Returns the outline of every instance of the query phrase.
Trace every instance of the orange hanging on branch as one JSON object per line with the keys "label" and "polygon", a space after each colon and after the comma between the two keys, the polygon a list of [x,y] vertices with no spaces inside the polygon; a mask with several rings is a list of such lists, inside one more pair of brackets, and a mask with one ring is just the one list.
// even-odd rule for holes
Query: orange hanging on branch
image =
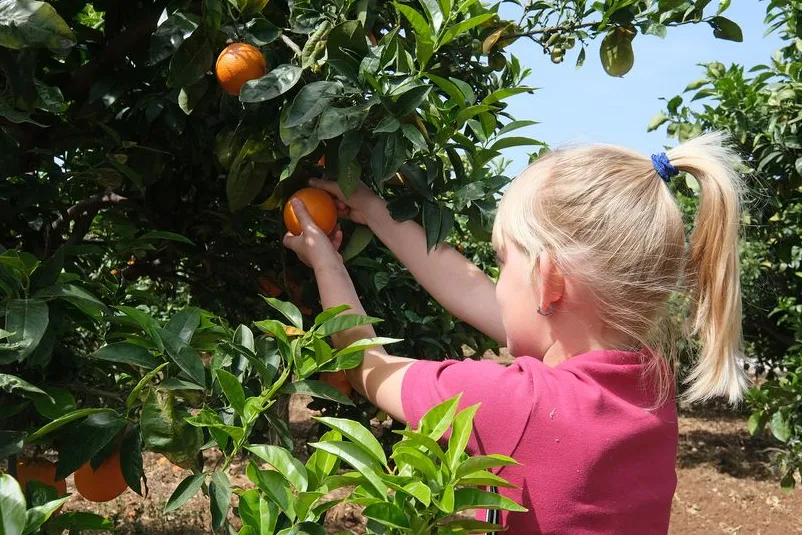
{"label": "orange hanging on branch", "polygon": [[261,52],[255,47],[246,43],[233,43],[224,49],[218,57],[215,67],[217,78],[222,89],[232,95],[238,96],[244,83],[250,80],[262,77],[267,73],[266,61]]}
{"label": "orange hanging on branch", "polygon": [[118,450],[105,459],[94,471],[89,461],[75,472],[74,477],[76,489],[86,500],[94,502],[105,502],[113,500],[122,494],[128,487],[121,470],[120,457]]}

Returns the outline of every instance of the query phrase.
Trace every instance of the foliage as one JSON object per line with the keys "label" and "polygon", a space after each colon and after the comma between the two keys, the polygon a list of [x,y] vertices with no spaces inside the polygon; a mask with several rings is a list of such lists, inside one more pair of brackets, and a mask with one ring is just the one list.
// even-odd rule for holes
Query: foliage
{"label": "foliage", "polygon": [[[523,84],[528,72],[504,47],[522,36],[538,43],[557,60],[569,40],[606,39],[604,67],[622,75],[617,58],[631,56],[631,39],[653,27],[708,21],[718,37],[735,38],[738,32],[719,18],[729,2],[720,2],[716,16],[704,16],[709,0],[658,3],[623,0],[593,3],[560,0],[528,3],[518,24],[500,19],[498,5],[475,1],[266,0],[61,0],[56,3],[0,0],[0,311],[0,401],[3,405],[0,451],[5,455],[56,448],[60,477],[119,448],[126,480],[133,491],[142,491],[141,451],[154,451],[193,471],[167,507],[202,489],[209,494],[215,527],[224,524],[232,491],[224,469],[237,455],[290,455],[285,403],[290,392],[312,393],[326,418],[349,418],[367,427],[376,410],[348,399],[314,379],[315,372],[355,366],[364,344],[336,352],[324,341],[334,328],[375,320],[321,311],[310,272],[281,247],[280,204],[312,176],[335,177],[347,192],[361,178],[386,197],[395,218],[422,221],[431,248],[447,239],[492,274],[492,253],[487,244],[497,196],[510,180],[496,164],[505,147],[527,146],[542,150],[544,142],[515,134],[533,121],[518,121],[507,112],[507,98],[534,91]],[[493,343],[441,310],[365,229],[346,222],[345,256],[367,310],[381,311],[386,336],[401,338],[396,352],[434,360],[461,353],[465,345],[481,353]],[[435,460],[432,502],[425,505],[419,487],[397,492],[398,501],[371,504],[379,519],[401,507],[410,521],[436,523],[445,532],[454,486],[467,483]],[[248,42],[264,53],[269,73],[246,83],[238,97],[221,92],[212,72],[215,56],[230,42]],[[275,503],[269,490],[298,488],[295,471],[282,479],[251,470],[259,489],[242,503]],[[255,324],[266,336],[256,336],[248,326],[271,309],[257,294],[261,287],[290,324],[267,320]],[[212,446],[223,451],[222,467],[203,473],[202,452]],[[409,468],[399,459],[395,472],[379,471],[383,485],[399,484]],[[394,445],[381,436],[384,454],[410,448],[411,434]],[[357,496],[362,501],[379,498],[369,484]],[[284,522],[299,520],[278,504]],[[317,521],[311,501],[304,517]],[[314,443],[328,444],[340,429]],[[323,432],[332,420],[319,420]]]}
{"label": "foliage", "polygon": [[[783,444],[784,450],[777,460],[783,474],[782,485],[788,489],[794,486],[794,472],[802,469],[802,306],[799,297],[802,293],[802,193],[802,23],[800,5],[774,0],[768,4],[766,23],[770,31],[779,30],[786,46],[774,53],[770,64],[756,66],[747,71],[740,65],[726,67],[718,62],[705,65],[705,76],[687,86],[690,102],[685,104],[681,95],[667,101],[667,110],[652,121],[651,130],[667,123],[668,133],[683,140],[709,129],[728,130],[751,168],[744,174],[749,192],[749,202],[741,247],[744,302],[744,331],[748,356],[753,358],[757,374],[766,374],[768,379],[750,392],[748,402],[753,411],[749,424],[750,433],[759,433],[768,424],[774,437]],[[690,179],[686,187],[679,187],[678,198],[689,211],[693,211],[695,183]],[[698,101],[702,103],[700,110],[691,105]]]}

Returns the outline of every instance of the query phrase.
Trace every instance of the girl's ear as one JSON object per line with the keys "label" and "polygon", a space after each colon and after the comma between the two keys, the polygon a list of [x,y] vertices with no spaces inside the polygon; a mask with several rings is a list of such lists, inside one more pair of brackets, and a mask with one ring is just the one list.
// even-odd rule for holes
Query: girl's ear
{"label": "girl's ear", "polygon": [[543,251],[538,257],[535,266],[535,279],[538,283],[539,302],[538,304],[542,310],[546,310],[557,305],[563,297],[565,286],[565,280],[552,255],[548,251]]}

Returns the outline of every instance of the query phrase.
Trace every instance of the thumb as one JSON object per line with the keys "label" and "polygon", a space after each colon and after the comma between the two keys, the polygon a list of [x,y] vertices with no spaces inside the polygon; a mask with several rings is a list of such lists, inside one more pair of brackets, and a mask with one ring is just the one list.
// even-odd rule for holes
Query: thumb
{"label": "thumb", "polygon": [[305,232],[308,230],[318,228],[307,210],[303,202],[299,199],[291,199],[291,205],[296,216],[300,224],[302,231]]}
{"label": "thumb", "polygon": [[344,195],[341,189],[337,183],[333,181],[329,180],[324,180],[312,178],[309,182],[309,186],[323,190],[327,192],[341,201],[345,200],[344,199]]}

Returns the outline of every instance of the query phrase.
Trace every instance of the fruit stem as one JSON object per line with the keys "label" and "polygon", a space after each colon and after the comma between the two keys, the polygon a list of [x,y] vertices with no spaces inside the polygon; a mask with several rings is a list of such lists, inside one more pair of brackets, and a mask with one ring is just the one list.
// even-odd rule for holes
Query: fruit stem
{"label": "fruit stem", "polygon": [[302,53],[301,49],[289,38],[283,34],[281,36],[282,41],[292,50],[296,56],[301,57]]}

